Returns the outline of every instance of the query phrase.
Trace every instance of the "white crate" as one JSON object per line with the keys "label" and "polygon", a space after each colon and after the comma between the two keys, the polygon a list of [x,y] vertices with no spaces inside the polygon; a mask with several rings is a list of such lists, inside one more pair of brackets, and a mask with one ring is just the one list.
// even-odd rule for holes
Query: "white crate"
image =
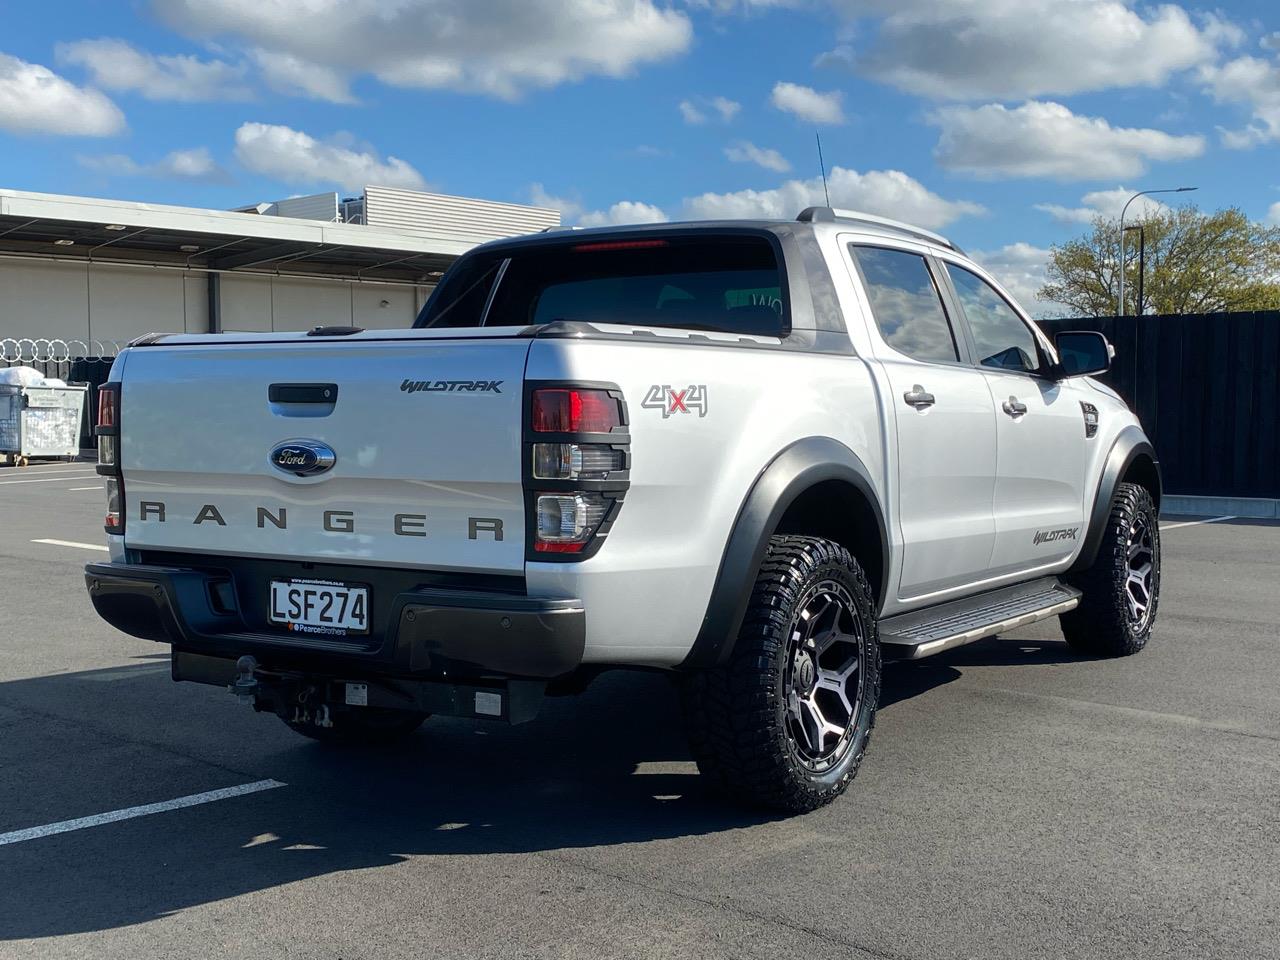
{"label": "white crate", "polygon": [[0,454],[28,457],[70,457],[79,455],[81,427],[88,387],[84,385],[71,385],[63,387],[24,387],[0,385]]}

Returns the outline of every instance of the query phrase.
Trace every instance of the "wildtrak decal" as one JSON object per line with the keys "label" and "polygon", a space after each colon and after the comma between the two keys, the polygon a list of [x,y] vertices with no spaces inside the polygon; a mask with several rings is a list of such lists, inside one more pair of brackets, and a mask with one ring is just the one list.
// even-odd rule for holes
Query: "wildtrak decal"
{"label": "wildtrak decal", "polygon": [[1071,528],[1065,528],[1036,531],[1033,538],[1033,545],[1060,540],[1075,540],[1078,538],[1079,526]]}
{"label": "wildtrak decal", "polygon": [[650,386],[640,406],[647,409],[660,409],[664,420],[678,413],[687,414],[696,410],[700,418],[706,416],[708,411],[706,384],[695,384],[679,389],[667,384]]}
{"label": "wildtrak decal", "polygon": [[500,386],[505,382],[502,380],[489,380],[485,381],[469,380],[455,380],[451,381],[437,380],[432,381],[404,379],[401,384],[400,390],[407,393],[426,392],[456,392],[489,393],[501,394]]}

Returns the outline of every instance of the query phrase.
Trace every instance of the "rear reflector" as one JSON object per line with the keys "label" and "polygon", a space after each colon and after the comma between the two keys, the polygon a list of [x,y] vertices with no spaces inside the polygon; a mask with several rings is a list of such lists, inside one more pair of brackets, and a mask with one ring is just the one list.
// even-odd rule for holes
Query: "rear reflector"
{"label": "rear reflector", "polygon": [[618,401],[604,390],[569,388],[544,388],[535,390],[532,397],[531,426],[536,433],[608,433],[622,423]]}

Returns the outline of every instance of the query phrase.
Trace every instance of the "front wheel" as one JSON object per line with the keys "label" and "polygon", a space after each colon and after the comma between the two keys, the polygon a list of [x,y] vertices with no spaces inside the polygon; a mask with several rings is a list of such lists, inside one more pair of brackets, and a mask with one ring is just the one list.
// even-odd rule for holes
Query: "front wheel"
{"label": "front wheel", "polygon": [[728,795],[753,805],[793,813],[807,812],[834,800],[848,787],[864,755],[874,723],[880,688],[880,650],[871,589],[860,565],[844,547],[827,539],[776,535],[770,539],[737,640],[728,663],[685,677],[682,687],[689,741],[700,771]]}
{"label": "front wheel", "polygon": [[1159,599],[1160,577],[1160,541],[1157,509],[1149,492],[1144,487],[1122,482],[1117,488],[1103,538],[1093,565],[1072,579],[1083,595],[1077,608],[1060,617],[1063,634],[1072,649],[1091,656],[1114,657],[1131,655],[1140,651],[1147,643],[1155,620]]}

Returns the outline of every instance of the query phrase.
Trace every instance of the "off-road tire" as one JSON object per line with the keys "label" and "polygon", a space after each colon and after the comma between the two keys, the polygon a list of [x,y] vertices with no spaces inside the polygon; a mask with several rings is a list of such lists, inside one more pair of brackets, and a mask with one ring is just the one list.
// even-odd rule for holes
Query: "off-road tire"
{"label": "off-road tire", "polygon": [[331,715],[332,726],[324,727],[311,722],[298,722],[281,718],[288,727],[303,736],[325,744],[350,746],[365,745],[390,745],[404,740],[416,731],[430,715],[425,713],[363,707],[356,709],[334,711]]}
{"label": "off-road tire", "polygon": [[[833,541],[812,537],[774,535],[768,545],[742,625],[728,663],[681,677],[681,690],[689,742],[700,772],[732,800],[785,813],[805,813],[833,801],[854,778],[869,742],[879,698],[881,660],[873,594],[864,571],[848,550]],[[798,748],[788,699],[797,631],[798,606],[808,594],[834,582],[852,602],[847,623],[860,630],[862,679],[855,707],[835,750],[844,749],[825,771],[812,770]],[[819,732],[818,744],[826,743]]]}
{"label": "off-road tire", "polygon": [[[1062,631],[1069,646],[1076,652],[1095,657],[1116,657],[1133,655],[1145,647],[1155,621],[1159,599],[1160,571],[1160,542],[1157,510],[1150,494],[1143,486],[1122,482],[1117,487],[1103,538],[1092,566],[1068,579],[1083,592],[1079,606],[1060,617]],[[1135,617],[1129,596],[1130,556],[1133,532],[1140,526],[1149,532],[1153,557],[1146,612],[1140,617]]]}

